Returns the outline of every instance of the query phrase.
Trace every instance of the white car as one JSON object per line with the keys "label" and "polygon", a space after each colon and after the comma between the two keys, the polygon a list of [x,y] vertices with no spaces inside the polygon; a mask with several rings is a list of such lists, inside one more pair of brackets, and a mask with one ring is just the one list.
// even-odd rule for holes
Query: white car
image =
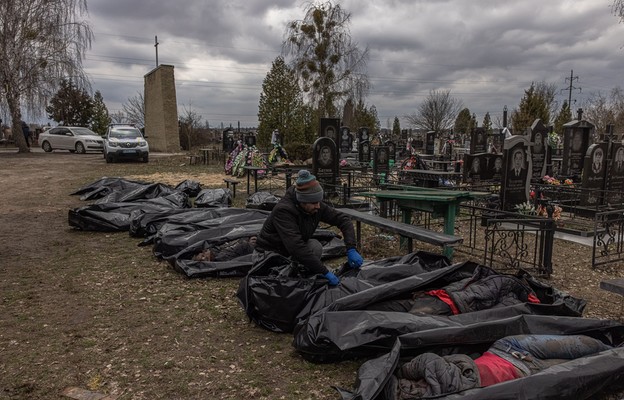
{"label": "white car", "polygon": [[78,153],[83,154],[89,151],[104,151],[104,141],[101,136],[87,128],[83,127],[57,126],[40,133],[38,140],[41,144],[42,149],[46,152],[51,152],[54,150],[67,150]]}
{"label": "white car", "polygon": [[107,163],[122,159],[131,159],[140,160],[146,164],[149,160],[149,146],[143,135],[139,129],[131,125],[117,125],[113,124],[109,128],[104,141],[104,157]]}

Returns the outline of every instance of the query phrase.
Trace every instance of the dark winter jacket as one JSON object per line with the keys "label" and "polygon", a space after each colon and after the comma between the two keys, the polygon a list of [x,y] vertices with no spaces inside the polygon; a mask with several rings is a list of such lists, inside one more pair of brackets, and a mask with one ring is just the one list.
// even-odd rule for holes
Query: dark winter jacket
{"label": "dark winter jacket", "polygon": [[465,280],[459,281],[444,288],[447,292],[461,313],[465,313],[470,312],[498,307],[502,307],[525,302],[530,301],[529,296],[536,301],[537,297],[530,287],[520,279],[514,276],[497,274],[488,269],[481,268],[476,270],[472,278]]}
{"label": "dark winter jacket", "polygon": [[401,366],[397,372],[397,376],[390,380],[385,392],[386,398],[397,400],[404,400],[453,393],[481,386],[479,371],[475,363],[469,356],[461,354],[450,355],[442,357],[433,353],[423,353]]}
{"label": "dark winter jacket", "polygon": [[317,274],[324,274],[328,271],[318,258],[314,257],[310,249],[306,246],[306,242],[312,237],[320,222],[338,227],[342,233],[347,250],[356,247],[355,236],[353,225],[349,217],[325,203],[321,202],[319,211],[312,215],[306,213],[299,206],[295,196],[295,187],[293,186],[286,191],[285,195],[273,209],[263,226],[257,239],[256,250],[261,251],[272,251],[291,258],[300,263],[312,273]]}

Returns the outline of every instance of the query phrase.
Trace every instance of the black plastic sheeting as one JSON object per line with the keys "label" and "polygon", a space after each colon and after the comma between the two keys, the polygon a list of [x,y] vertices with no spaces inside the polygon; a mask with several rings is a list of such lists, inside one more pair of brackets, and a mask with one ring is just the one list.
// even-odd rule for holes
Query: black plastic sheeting
{"label": "black plastic sheeting", "polygon": [[84,201],[88,200],[101,199],[98,203],[115,202],[129,202],[141,199],[148,199],[165,196],[177,192],[181,192],[186,194],[190,197],[195,197],[201,191],[201,186],[198,182],[190,180],[185,180],[179,183],[175,188],[165,184],[128,180],[124,178],[112,177],[104,177],[75,191],[70,195],[81,195],[80,199]]}
{"label": "black plastic sheeting", "polygon": [[248,317],[256,324],[268,330],[276,332],[292,332],[297,323],[303,321],[311,314],[345,297],[389,282],[448,265],[448,260],[443,256],[438,256],[428,253],[420,252],[366,263],[360,270],[352,270],[345,266],[336,274],[341,277],[340,285],[333,287],[328,285],[328,280],[320,275],[306,275],[286,258],[279,256],[270,257],[255,265],[240,283],[237,296]]}
{"label": "black plastic sheeting", "polygon": [[264,192],[260,191],[262,192],[257,192],[251,195],[247,198],[246,208],[258,209],[265,210],[269,211],[273,209],[276,204],[280,201],[280,198],[268,192]]}
{"label": "black plastic sheeting", "polygon": [[230,189],[224,188],[218,188],[216,189],[205,189],[201,190],[195,199],[194,203],[195,207],[201,208],[208,207],[229,207],[232,203],[232,193]]}
{"label": "black plastic sheeting", "polygon": [[[190,230],[198,230],[215,225],[210,220],[227,216],[242,215],[250,215],[249,210],[238,208],[188,208],[184,209],[176,209],[157,212],[146,212],[142,210],[137,210],[132,212],[129,232],[131,236],[149,238],[155,235],[162,229],[161,234],[165,231],[179,228],[182,229],[186,227]],[[257,213],[252,215],[258,215]]]}
{"label": "black plastic sheeting", "polygon": [[119,202],[97,203],[73,209],[68,212],[68,222],[71,227],[82,230],[91,231],[111,232],[116,231],[128,231],[130,227],[130,217],[132,212],[136,210],[140,210],[144,212],[158,212],[189,207],[189,200],[187,194],[180,192],[175,192],[166,196],[143,200],[135,200],[131,202]]}
{"label": "black plastic sheeting", "polygon": [[[536,315],[519,315],[503,320],[475,322],[471,325],[458,325],[443,329],[437,328],[405,335],[394,341],[389,352],[362,364],[353,390],[337,388],[343,400],[396,400],[387,398],[383,390],[390,377],[402,363],[408,361],[416,355],[428,352],[444,355],[462,353],[474,358],[486,351],[493,342],[502,337],[519,334],[580,334],[593,337],[611,346],[622,346],[624,339],[624,325],[613,321],[586,318]],[[457,399],[469,400],[526,399],[554,400],[559,399],[587,399],[616,383],[621,383],[624,373],[624,347],[616,347],[597,354],[572,360],[551,367],[530,376],[501,383],[483,388],[477,388],[437,398],[450,400]]]}
{"label": "black plastic sheeting", "polygon": [[[423,331],[439,333],[441,338],[444,331],[460,326],[488,324],[492,324],[522,315],[531,314],[541,315],[580,316],[585,306],[585,301],[570,296],[552,287],[539,282],[523,271],[518,272],[534,291],[542,304],[524,303],[449,316],[419,316],[404,312],[376,311],[366,309],[381,301],[408,298],[412,292],[442,288],[450,283],[467,277],[481,269],[487,268],[472,262],[464,262],[429,272],[425,272],[381,285],[336,300],[325,308],[310,314],[309,318],[296,327],[293,344],[303,357],[314,362],[331,362],[343,359],[358,357],[369,357],[387,351],[393,346],[395,339],[405,334],[412,334]],[[472,338],[460,333],[461,340],[469,342]]]}

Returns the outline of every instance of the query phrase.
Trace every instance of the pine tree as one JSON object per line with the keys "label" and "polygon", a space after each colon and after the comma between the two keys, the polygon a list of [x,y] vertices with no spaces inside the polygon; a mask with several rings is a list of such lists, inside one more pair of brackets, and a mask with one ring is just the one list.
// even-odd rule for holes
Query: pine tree
{"label": "pine tree", "polygon": [[472,129],[472,117],[469,109],[464,107],[458,114],[455,120],[454,127],[454,134],[462,140],[459,141],[463,142],[470,134]]}
{"label": "pine tree", "polygon": [[392,135],[393,139],[399,138],[401,134],[401,130],[400,123],[398,116],[395,116],[392,128]]}
{"label": "pine tree", "polygon": [[572,121],[572,116],[570,108],[567,101],[564,102],[554,122],[554,132],[561,137],[563,134],[563,125],[568,122]]}
{"label": "pine tree", "polygon": [[93,112],[93,101],[86,90],[78,88],[73,82],[63,79],[60,84],[60,89],[52,98],[49,105],[45,108],[48,114],[48,118],[57,122],[61,125],[76,126],[89,126]]}
{"label": "pine tree", "polygon": [[552,86],[541,82],[537,84],[532,83],[529,89],[525,90],[525,94],[521,101],[518,109],[514,110],[511,117],[512,126],[514,134],[523,134],[532,124],[536,119],[540,119],[547,126],[550,121],[550,108],[554,101],[554,94],[552,90]]}
{"label": "pine tree", "polygon": [[101,135],[106,134],[107,129],[111,122],[111,118],[100,91],[99,90],[95,92],[93,99],[93,113],[91,123],[91,130]]}
{"label": "pine tree", "polygon": [[273,130],[278,129],[281,134],[285,144],[289,143],[306,142],[305,127],[305,112],[303,108],[302,92],[299,87],[293,71],[286,65],[282,57],[277,57],[273,63],[271,69],[263,81],[262,91],[260,95],[258,117],[259,122],[258,133],[258,146],[269,146]]}
{"label": "pine tree", "polygon": [[486,112],[486,113],[483,120],[482,126],[485,130],[485,131],[489,133],[492,129],[492,123],[491,118],[489,112]]}

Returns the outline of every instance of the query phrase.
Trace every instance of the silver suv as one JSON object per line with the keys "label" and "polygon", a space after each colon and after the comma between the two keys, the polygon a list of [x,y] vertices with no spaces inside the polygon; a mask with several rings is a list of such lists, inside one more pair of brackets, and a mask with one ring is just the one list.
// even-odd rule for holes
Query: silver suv
{"label": "silver suv", "polygon": [[104,157],[107,163],[114,162],[121,159],[131,159],[140,160],[146,163],[149,161],[149,146],[143,135],[139,129],[131,125],[113,124],[109,126],[104,142]]}

